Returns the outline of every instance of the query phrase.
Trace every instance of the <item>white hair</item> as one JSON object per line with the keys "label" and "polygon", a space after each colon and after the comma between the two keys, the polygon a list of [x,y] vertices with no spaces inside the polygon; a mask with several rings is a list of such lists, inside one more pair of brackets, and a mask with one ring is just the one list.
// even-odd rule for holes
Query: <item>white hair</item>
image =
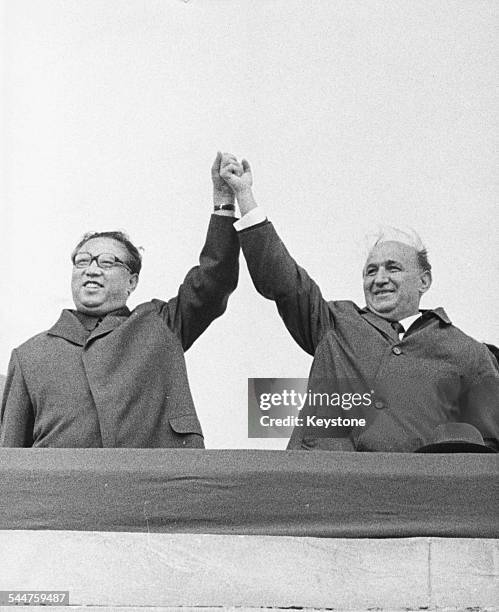
{"label": "white hair", "polygon": [[402,243],[412,247],[419,252],[426,249],[418,233],[411,228],[398,228],[390,226],[380,226],[376,232],[371,233],[366,236],[366,244],[369,253],[377,244],[390,241],[393,241]]}
{"label": "white hair", "polygon": [[402,229],[391,226],[380,226],[377,232],[370,233],[366,237],[366,256],[367,258],[376,245],[386,242],[392,241],[401,243],[410,246],[416,250],[419,265],[423,271],[431,271],[431,265],[428,260],[428,255],[427,250],[418,233],[411,228],[407,227]]}

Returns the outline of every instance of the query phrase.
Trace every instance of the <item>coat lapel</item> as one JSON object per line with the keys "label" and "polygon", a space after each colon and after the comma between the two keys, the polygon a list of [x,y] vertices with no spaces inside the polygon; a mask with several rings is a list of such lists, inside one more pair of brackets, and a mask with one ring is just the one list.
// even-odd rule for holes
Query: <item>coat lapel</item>
{"label": "coat lapel", "polygon": [[88,335],[88,333],[78,319],[70,310],[64,309],[61,314],[58,320],[53,327],[49,329],[47,333],[52,336],[60,337],[65,339],[76,345],[84,346]]}
{"label": "coat lapel", "polygon": [[117,314],[112,313],[106,316],[98,326],[92,331],[88,337],[87,342],[89,342],[99,337],[106,335],[120,325],[130,314],[119,312],[121,313]]}
{"label": "coat lapel", "polygon": [[381,332],[386,336],[390,338],[398,341],[398,336],[397,332],[393,329],[389,321],[378,316],[367,309],[363,309],[361,312],[362,316],[366,321],[377,329]]}

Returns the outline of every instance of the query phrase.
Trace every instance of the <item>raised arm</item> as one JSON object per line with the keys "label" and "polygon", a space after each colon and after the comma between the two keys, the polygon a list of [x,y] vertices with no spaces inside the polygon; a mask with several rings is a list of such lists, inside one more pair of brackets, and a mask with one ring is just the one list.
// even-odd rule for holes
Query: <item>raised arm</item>
{"label": "raised arm", "polygon": [[222,159],[221,175],[232,188],[236,196],[242,217],[239,223],[239,238],[252,280],[258,292],[266,298],[275,301],[280,315],[295,340],[304,350],[313,355],[322,337],[333,325],[332,314],[318,286],[302,267],[296,263],[289,253],[270,222],[266,221],[264,215],[258,213],[257,205],[252,192],[252,173],[249,163],[243,159],[240,165],[232,159]]}
{"label": "raised arm", "polygon": [[238,262],[239,252],[239,244],[234,226],[234,194],[220,176],[220,166],[222,154],[218,152],[212,167],[213,196],[214,210],[210,220],[206,241],[200,255],[199,264],[189,271],[179,289],[177,296],[166,303],[157,301],[161,314],[171,329],[180,337],[184,350],[187,350],[212,321],[225,311],[229,296],[237,286],[239,266]]}

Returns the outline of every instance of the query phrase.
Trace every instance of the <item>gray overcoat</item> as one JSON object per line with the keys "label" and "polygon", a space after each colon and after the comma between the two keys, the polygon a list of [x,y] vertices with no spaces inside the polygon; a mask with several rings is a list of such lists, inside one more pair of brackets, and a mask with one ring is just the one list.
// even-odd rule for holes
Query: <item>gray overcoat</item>
{"label": "gray overcoat", "polygon": [[[288,449],[306,449],[411,452],[433,441],[433,432],[438,425],[448,422],[467,422],[478,428],[489,446],[499,451],[499,373],[485,345],[470,337],[453,325],[442,308],[424,311],[417,327],[400,340],[388,321],[350,301],[326,301],[318,286],[292,258],[270,222],[266,222],[239,232],[242,249],[255,287],[265,297],[275,301],[280,315],[292,336],[301,347],[314,357],[308,383],[311,391],[333,391],[367,393],[370,403],[354,411],[307,404],[302,411],[303,424],[294,428]],[[365,425],[352,428],[321,428],[316,426],[317,418],[347,418],[355,412],[366,421]]]}
{"label": "gray overcoat", "polygon": [[225,311],[229,295],[237,286],[239,245],[232,218],[212,215],[205,245],[200,256],[200,264],[189,271],[176,297],[166,302],[154,299],[121,316],[111,313],[89,334],[71,311],[65,309],[53,328],[32,338],[12,352],[1,409],[0,446],[8,447],[203,447],[203,437],[189,388],[184,353],[213,320]]}

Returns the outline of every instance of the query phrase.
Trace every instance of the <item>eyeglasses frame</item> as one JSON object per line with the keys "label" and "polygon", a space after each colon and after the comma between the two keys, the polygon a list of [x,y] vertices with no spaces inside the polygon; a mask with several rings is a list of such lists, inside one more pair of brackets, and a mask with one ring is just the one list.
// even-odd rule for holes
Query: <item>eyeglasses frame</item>
{"label": "eyeglasses frame", "polygon": [[[109,270],[117,266],[121,266],[126,268],[130,273],[133,273],[130,266],[111,253],[104,252],[94,256],[90,253],[85,251],[80,251],[76,253],[72,259],[73,266],[78,269],[82,269],[87,268],[91,266],[94,260],[99,268],[105,270]],[[98,259],[98,258],[104,255],[112,256],[115,260],[112,266],[107,268],[100,265]],[[80,266],[76,265],[75,261],[77,256],[83,254],[90,256],[90,262],[84,266]]]}

